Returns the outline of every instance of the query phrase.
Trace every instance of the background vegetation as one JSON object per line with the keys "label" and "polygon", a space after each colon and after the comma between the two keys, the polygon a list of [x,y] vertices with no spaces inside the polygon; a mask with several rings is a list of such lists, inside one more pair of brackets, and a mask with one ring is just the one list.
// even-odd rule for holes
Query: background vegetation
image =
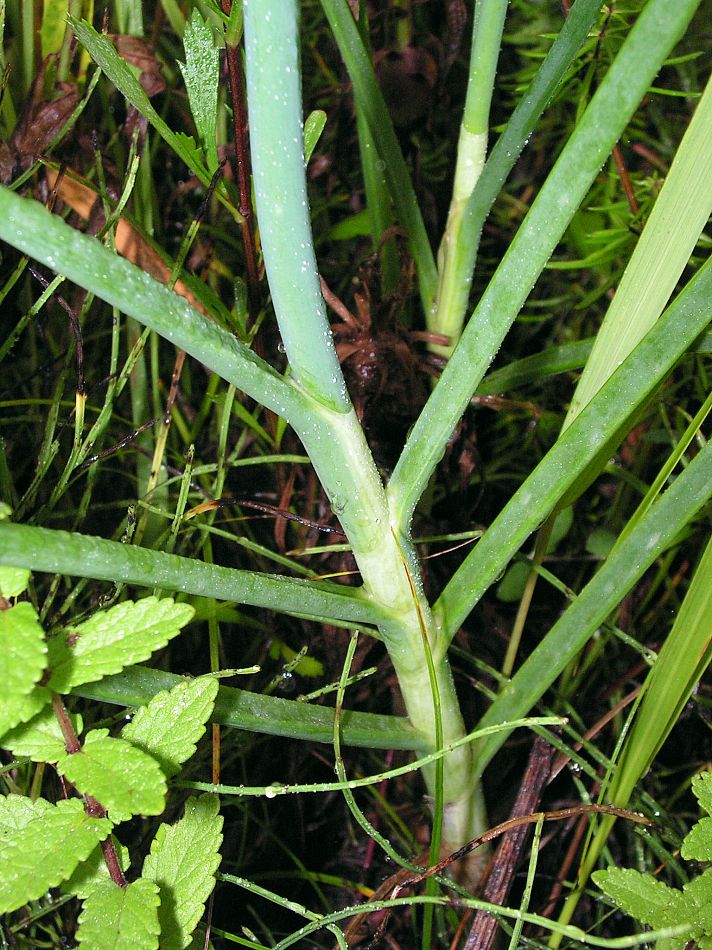
{"label": "background vegetation", "polygon": [[[338,519],[295,432],[283,420],[131,317],[3,244],[0,298],[0,495],[17,523],[96,536],[234,568],[355,586],[358,572]],[[228,58],[189,40],[197,9],[222,47],[238,43],[242,16],[227,3],[115,0],[105,11],[86,1],[31,3],[1,3],[5,34],[0,179],[16,192],[33,196],[168,284],[282,373],[287,365],[259,255],[254,257],[234,209],[246,207],[238,182]],[[155,657],[155,667],[177,675],[242,670],[230,683],[259,696],[306,700],[315,706],[313,743],[305,726],[258,722],[278,707],[256,705],[250,727],[225,710],[171,788],[163,821],[175,820],[195,782],[261,790],[259,795],[225,795],[221,874],[209,912],[213,945],[275,946],[301,925],[300,907],[322,915],[369,898],[387,898],[399,882],[391,858],[361,829],[339,790],[299,795],[277,795],[271,787],[334,782],[331,718],[339,679],[349,675],[348,708],[376,714],[404,714],[401,695],[385,645],[376,637],[360,636],[347,671],[348,625],[316,624],[311,604],[287,606],[290,615],[249,606],[255,598],[210,597],[209,583],[201,595],[179,595],[196,609],[193,621]],[[710,75],[710,7],[704,2],[638,108],[570,224],[452,436],[414,517],[413,531],[426,592],[434,601],[480,536],[557,440],[582,367]],[[382,199],[379,237],[363,171],[384,172],[384,161],[369,162],[348,73],[320,2],[301,2],[301,52],[305,116],[314,113],[313,149],[307,170],[316,253],[342,371],[380,473],[387,480],[447,358],[447,340],[428,332],[412,247],[390,200]],[[661,472],[668,486],[671,455],[685,469],[707,444],[704,423],[709,406],[709,339],[703,336],[687,351],[615,444],[596,479],[554,521],[549,542],[523,549],[459,627],[450,654],[466,727],[474,728],[510,673],[527,657],[596,572]],[[628,734],[632,704],[685,599],[710,532],[705,500],[531,712],[567,718],[550,738],[558,746],[550,781],[527,812],[595,803]],[[447,221],[457,140],[467,86],[471,4],[375,0],[363,5],[377,75],[433,248]],[[654,826],[619,821],[605,846],[604,862],[651,872],[677,885],[690,875],[677,850],[699,811],[689,783],[710,761],[708,680],[710,597],[703,589],[699,660],[668,740],[630,796]],[[644,4],[628,0],[605,4],[485,220],[469,300],[475,306]],[[528,844],[508,862],[520,869],[502,903],[549,918],[566,946],[636,934],[643,929],[610,907],[587,883],[575,911],[576,937],[555,920],[574,885],[591,814],[575,810],[537,836],[526,881]],[[494,143],[565,20],[558,3],[512,1],[507,13],[489,124]],[[93,557],[92,570],[34,573],[29,595],[46,629],[72,624],[141,590],[100,573],[101,552],[65,540],[64,562]],[[421,777],[411,770],[353,793],[368,821],[404,856],[427,864],[430,823]],[[405,905],[346,934],[354,944],[382,922],[384,946],[418,947],[427,927],[432,946],[487,947],[471,909],[461,910],[452,892],[427,925],[414,896],[438,891],[406,889]],[[52,892],[4,919],[3,946],[72,946],[79,903]],[[64,19],[67,12],[107,31],[173,138],[160,135],[99,70]],[[383,734],[344,735],[343,766],[350,777],[375,775],[408,762],[418,745],[384,718]],[[491,826],[508,818],[525,774],[533,735],[521,730],[490,761],[484,781]],[[69,705],[89,726],[115,729],[130,707],[169,682],[127,678],[112,697],[111,682],[79,689]],[[5,752],[0,776],[7,791],[57,800],[63,792],[53,771]],[[195,117],[211,113],[194,101],[199,78],[219,69],[213,156]],[[158,820],[136,817],[123,830],[123,841],[135,855],[145,854]],[[687,284],[709,258],[710,236],[702,231],[679,283]],[[513,946],[545,946],[551,934],[536,922],[513,935]],[[186,133],[202,143],[207,176],[185,166]],[[322,929],[297,945],[332,947],[334,936]],[[19,555],[0,534],[1,563],[26,563]],[[156,576],[156,594],[176,589]],[[533,558],[539,583],[526,588]]]}

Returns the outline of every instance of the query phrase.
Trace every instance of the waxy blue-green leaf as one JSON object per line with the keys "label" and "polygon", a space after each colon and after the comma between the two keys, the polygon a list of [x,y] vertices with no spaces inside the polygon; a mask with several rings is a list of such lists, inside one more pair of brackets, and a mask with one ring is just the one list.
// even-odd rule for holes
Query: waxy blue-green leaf
{"label": "waxy blue-green leaf", "polygon": [[[327,707],[221,686],[218,693],[212,720],[227,727],[265,734],[283,736],[329,744],[333,743],[333,710]],[[406,717],[343,710],[341,722],[343,744],[374,749],[396,749],[422,751],[429,748],[426,739],[414,729]],[[89,699],[126,706],[142,706],[161,690],[172,689],[182,678],[167,672],[137,666],[128,668],[118,675],[78,688],[75,693]]]}
{"label": "waxy blue-green leaf", "polygon": [[124,602],[104,611],[98,612],[89,620],[75,627],[67,629],[49,643],[49,664],[52,671],[48,686],[56,692],[65,693],[80,684],[93,681],[118,672],[125,667],[147,659],[179,633],[181,628],[190,621],[194,612],[190,605],[177,603],[169,598],[159,600],[155,597],[148,597],[136,602]]}
{"label": "waxy blue-green leaf", "polygon": [[214,886],[214,875],[220,863],[219,847],[222,841],[222,818],[219,814],[219,798],[213,794],[186,801],[185,816],[173,826],[163,824],[159,829],[144,864],[142,877],[157,883],[160,889],[161,901],[159,916],[161,927],[161,950],[181,950],[189,945],[192,933],[204,912],[204,906]]}
{"label": "waxy blue-green leaf", "polygon": [[219,53],[214,44],[210,25],[204,20],[196,7],[183,35],[186,62],[180,66],[188,94],[191,110],[207,162],[208,170],[212,173],[218,168],[216,130],[219,72]]}
{"label": "waxy blue-green leaf", "polygon": [[109,819],[92,817],[86,815],[81,800],[72,799],[53,805],[41,799],[34,801],[21,796],[9,795],[0,798],[0,912],[7,913],[41,897],[50,887],[55,887],[71,875],[77,865],[89,855],[98,843],[106,838],[112,828]]}
{"label": "waxy blue-green leaf", "polygon": [[[27,722],[19,725],[4,735],[0,740],[0,744],[11,751],[16,758],[26,757],[36,762],[56,763],[66,752],[63,734],[53,708],[49,704]],[[74,721],[75,731],[81,732],[81,721]]]}
{"label": "waxy blue-green leaf", "polygon": [[151,588],[157,586],[168,591],[181,591],[215,599],[257,606],[341,625],[353,623],[376,624],[384,612],[364,595],[362,591],[327,581],[314,582],[209,564],[196,559],[163,553],[91,536],[25,525],[0,523],[0,564],[14,563],[30,567],[34,570],[115,581]]}
{"label": "waxy blue-green leaf", "polygon": [[155,815],[163,812],[167,788],[165,777],[156,760],[124,740],[109,737],[107,729],[98,729],[88,733],[80,751],[66,755],[56,764],[57,771],[71,781],[81,793],[91,795],[107,809],[111,820],[114,824],[127,820],[134,815]]}
{"label": "waxy blue-green leaf", "polygon": [[192,756],[195,751],[197,742],[204,734],[206,724],[212,713],[219,684],[214,677],[205,676],[181,682],[169,691],[161,691],[145,706],[138,709],[132,721],[125,726],[122,732],[122,738],[152,756],[158,761],[166,775],[170,777],[178,772],[182,763]]}
{"label": "waxy blue-green leaf", "polygon": [[157,884],[143,879],[139,879],[122,888],[110,880],[96,885],[84,901],[76,937],[77,942],[89,950],[156,950],[159,946],[159,933],[158,911],[160,900]]}
{"label": "waxy blue-green leaf", "polygon": [[36,686],[45,669],[47,650],[43,631],[34,608],[29,602],[21,602],[8,609],[0,610],[0,695],[0,736],[15,725],[28,719],[50,699],[49,693]]}

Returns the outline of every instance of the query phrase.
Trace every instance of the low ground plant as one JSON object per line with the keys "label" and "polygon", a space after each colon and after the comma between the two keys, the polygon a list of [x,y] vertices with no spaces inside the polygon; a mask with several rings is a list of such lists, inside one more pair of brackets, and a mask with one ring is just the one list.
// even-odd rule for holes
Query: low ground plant
{"label": "low ground plant", "polygon": [[[235,943],[252,947],[355,945],[368,937],[365,916],[383,912],[378,937],[409,946],[488,946],[486,913],[509,934],[510,945],[633,946],[647,935],[623,936],[590,905],[590,875],[613,838],[649,861],[674,851],[675,828],[654,838],[655,792],[640,785],[678,720],[707,703],[700,683],[710,661],[712,456],[703,430],[711,405],[707,358],[712,284],[706,228],[712,206],[712,95],[702,34],[710,18],[695,0],[616,4],[577,0],[569,10],[496,0],[445,4],[270,0],[146,4],[117,0],[102,17],[87,0],[9,3],[0,7],[5,42],[0,169],[5,430],[0,441],[0,624],[7,689],[0,708],[3,783],[0,891],[8,944],[160,947]],[[575,763],[565,808],[538,809],[543,787],[513,820],[536,825],[526,884],[511,898],[485,881],[493,846],[521,777],[504,764],[534,731],[560,752],[543,777]],[[580,854],[573,844],[561,878],[546,896],[537,866],[543,826],[553,817],[592,823]],[[616,724],[613,742],[593,743],[593,711]],[[225,837],[215,908],[195,931],[212,891],[223,830]],[[300,845],[330,828],[329,861]],[[698,751],[676,766],[687,778],[705,763]],[[370,868],[389,869],[386,886],[375,885]],[[673,916],[638,917],[664,929]],[[243,690],[217,683],[241,675]],[[517,862],[496,851],[494,867]]]}

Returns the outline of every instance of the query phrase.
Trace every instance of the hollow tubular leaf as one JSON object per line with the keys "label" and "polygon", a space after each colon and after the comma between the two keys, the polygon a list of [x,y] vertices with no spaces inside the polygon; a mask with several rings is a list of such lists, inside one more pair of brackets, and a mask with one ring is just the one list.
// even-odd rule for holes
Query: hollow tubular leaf
{"label": "hollow tubular leaf", "polygon": [[169,340],[262,404],[288,419],[304,411],[304,399],[297,389],[232,335],[189,305],[186,301],[152,278],[139,268],[113,253],[98,241],[73,229],[34,200],[19,197],[5,187],[0,187],[0,238],[98,296]]}
{"label": "hollow tubular leaf", "polygon": [[449,438],[477,386],[581,201],[670,50],[685,30],[698,4],[697,0],[649,0],[561,154],[482,297],[440,379],[414,427],[391,479],[388,493],[402,530],[406,529],[416,505],[446,447]]}
{"label": "hollow tubular leaf", "polygon": [[298,5],[290,0],[244,0],[243,7],[247,90],[250,119],[250,135],[255,201],[264,261],[275,311],[289,362],[295,377],[314,399],[338,412],[348,412],[351,406],[338,359],[321,291],[308,214],[303,213],[307,203],[298,40]]}
{"label": "hollow tubular leaf", "polygon": [[443,239],[445,260],[440,266],[437,306],[427,315],[430,331],[449,335],[454,342],[459,338],[467,306],[481,231],[488,214],[506,179],[530,138],[537,121],[569,68],[595,20],[601,5],[600,0],[576,0],[548,53],[491,151],[480,176],[463,209],[458,234],[446,234]]}
{"label": "hollow tubular leaf", "polygon": [[[330,744],[333,737],[333,709],[222,686],[216,698],[212,721],[225,726],[263,734],[274,735]],[[428,744],[404,716],[392,716],[343,710],[342,715],[342,740],[344,744],[367,748],[417,750],[428,748]],[[108,703],[126,706],[143,706],[161,691],[171,690],[186,681],[178,675],[138,666],[95,683],[80,686],[75,691],[76,695]]]}
{"label": "hollow tubular leaf", "polygon": [[484,592],[501,572],[524,541],[549,515],[561,497],[597,456],[601,447],[624,433],[627,422],[650,395],[712,318],[708,303],[712,288],[712,261],[708,261],[692,279],[684,290],[629,357],[538,465],[494,521],[451,579],[434,607],[451,638]]}
{"label": "hollow tubular leaf", "polygon": [[36,570],[112,581],[187,593],[273,609],[315,619],[331,618],[336,621],[375,622],[380,615],[379,609],[356,591],[350,591],[342,586],[326,582],[312,582],[211,565],[193,559],[152,551],[99,538],[31,526],[2,523],[0,527],[0,563],[29,567]]}

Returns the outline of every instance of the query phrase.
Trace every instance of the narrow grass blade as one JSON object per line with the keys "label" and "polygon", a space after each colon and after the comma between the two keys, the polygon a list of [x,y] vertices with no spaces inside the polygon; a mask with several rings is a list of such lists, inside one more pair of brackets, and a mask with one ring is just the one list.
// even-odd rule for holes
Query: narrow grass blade
{"label": "narrow grass blade", "polygon": [[688,591],[675,619],[673,626],[643,687],[643,698],[637,712],[633,727],[628,736],[614,780],[607,796],[613,804],[625,806],[637,780],[646,773],[677,720],[697,683],[703,675],[712,657],[712,592],[709,587],[712,574],[712,539],[707,545],[699,562]]}
{"label": "narrow grass blade", "polygon": [[[643,687],[643,698],[638,708],[632,729],[626,738],[620,761],[612,782],[606,792],[606,800],[625,808],[636,784],[649,768],[678,719],[696,684],[703,675],[712,658],[712,596],[710,590],[710,578],[712,574],[712,538],[707,544],[671,630]],[[564,924],[570,920],[615,821],[614,816],[603,816],[584,854],[575,887],[569,896],[559,918]]]}
{"label": "narrow grass blade", "polygon": [[28,567],[33,570],[85,577],[191,594],[258,606],[327,622],[331,619],[367,623],[380,619],[380,611],[358,591],[327,582],[311,582],[206,564],[197,560],[131,546],[95,537],[30,526],[4,523],[0,525],[0,564]]}
{"label": "narrow grass blade", "polygon": [[662,188],[596,338],[593,350],[579,381],[564,424],[565,429],[642,338],[659,317],[676,285],[712,212],[712,79],[710,79],[681,142]]}
{"label": "narrow grass blade", "polygon": [[548,377],[584,367],[593,347],[593,337],[574,342],[551,347],[546,350],[512,362],[488,374],[477,387],[476,395],[497,395],[535,382],[539,382]]}
{"label": "narrow grass blade", "polygon": [[413,429],[388,487],[392,506],[403,529],[409,524],[414,509],[447,445],[448,439],[538,277],[602,165],[672,47],[684,31],[697,6],[697,0],[649,0],[548,177],[503,260],[486,289],[436,387]]}

